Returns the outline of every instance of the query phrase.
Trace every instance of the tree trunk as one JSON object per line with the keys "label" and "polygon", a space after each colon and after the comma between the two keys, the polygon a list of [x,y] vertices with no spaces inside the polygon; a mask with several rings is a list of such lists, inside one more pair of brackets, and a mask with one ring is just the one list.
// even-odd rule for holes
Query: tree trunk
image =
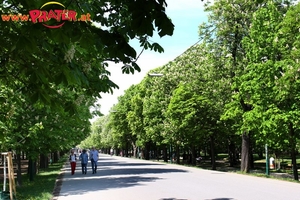
{"label": "tree trunk", "polygon": [[163,158],[164,162],[168,162],[167,153],[167,149],[165,145],[163,148]]}
{"label": "tree trunk", "polygon": [[241,171],[244,172],[249,173],[250,166],[249,159],[249,153],[250,141],[248,132],[244,131],[246,132],[243,132],[242,137],[242,144],[241,161]]}
{"label": "tree trunk", "polygon": [[296,147],[296,141],[295,134],[294,130],[293,125],[291,122],[289,125],[290,136],[290,140],[291,152],[292,165],[294,180],[300,181],[299,180],[297,165],[296,156],[297,152]]}
{"label": "tree trunk", "polygon": [[138,157],[137,152],[138,151],[136,146],[131,147],[133,148],[133,157],[136,158]]}
{"label": "tree trunk", "polygon": [[254,146],[252,138],[251,140],[252,133],[251,135],[251,131],[248,131],[248,136],[249,144],[248,155],[249,153],[248,157],[249,155],[248,159],[249,157],[249,172],[250,170],[250,169],[254,169],[254,159],[253,152]]}
{"label": "tree trunk", "polygon": [[58,156],[58,152],[54,152],[53,155],[53,163],[57,163],[59,159]]}
{"label": "tree trunk", "polygon": [[150,142],[146,142],[145,147],[144,156],[146,160],[149,160],[150,144]]}
{"label": "tree trunk", "polygon": [[131,140],[131,144],[133,151],[133,157],[136,158],[137,158],[137,148],[134,142],[132,141]]}
{"label": "tree trunk", "polygon": [[160,149],[157,145],[155,153],[155,155],[158,162],[160,158]]}
{"label": "tree trunk", "polygon": [[216,163],[215,148],[215,143],[213,135],[211,135],[210,138],[211,152],[211,160],[212,170],[216,170]]}
{"label": "tree trunk", "polygon": [[294,180],[300,181],[299,180],[298,171],[296,157],[296,151],[294,148],[291,150],[292,164],[293,168],[293,172]]}
{"label": "tree trunk", "polygon": [[48,156],[43,154],[40,154],[40,163],[39,164],[40,168],[45,169],[49,168],[48,167]]}
{"label": "tree trunk", "polygon": [[236,163],[236,153],[235,148],[236,150],[235,145],[235,143],[234,142],[230,140],[229,143],[228,147],[229,161],[230,167],[233,167]]}
{"label": "tree trunk", "polygon": [[29,180],[32,181],[34,180],[34,174],[35,168],[34,170],[35,166],[34,161],[31,159],[29,159],[28,164],[28,170]]}
{"label": "tree trunk", "polygon": [[180,149],[178,145],[176,145],[176,163],[179,164],[180,164]]}
{"label": "tree trunk", "polygon": [[125,152],[125,157],[129,157],[128,153],[129,149],[128,151],[129,147],[128,148],[129,145],[127,141],[126,144],[126,148],[124,154]]}
{"label": "tree trunk", "polygon": [[192,160],[192,165],[196,165],[196,149],[194,145],[193,145],[191,150]]}

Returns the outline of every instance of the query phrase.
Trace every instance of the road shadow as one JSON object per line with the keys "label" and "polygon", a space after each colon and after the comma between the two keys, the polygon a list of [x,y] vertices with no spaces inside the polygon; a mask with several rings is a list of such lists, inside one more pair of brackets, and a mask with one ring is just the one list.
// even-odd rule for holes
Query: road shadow
{"label": "road shadow", "polygon": [[212,199],[204,199],[207,200],[234,200],[234,198],[214,198]]}
{"label": "road shadow", "polygon": [[[68,186],[68,192],[63,194],[60,194],[60,196],[77,195],[81,195],[90,192],[102,190],[106,190],[114,188],[121,188],[132,187],[138,185],[142,185],[143,182],[152,182],[157,180],[160,178],[154,177],[130,176],[126,177],[110,177],[112,178],[98,176],[91,179],[82,178],[80,179],[67,179],[66,176],[63,184],[69,185]],[[82,187],[78,189],[78,185],[82,185]]]}
{"label": "road shadow", "polygon": [[163,198],[158,200],[187,200],[189,199],[184,199],[170,198]]}
{"label": "road shadow", "polygon": [[100,166],[143,166],[158,165],[162,165],[164,164],[156,163],[132,163],[116,162],[107,162],[99,161],[98,164]]}
{"label": "road shadow", "polygon": [[172,173],[187,172],[187,171],[179,169],[174,169],[156,168],[124,168],[122,169],[116,169],[100,170],[100,175],[107,175],[111,176],[120,175],[134,175],[151,174],[157,174],[168,173]]}
{"label": "road shadow", "polygon": [[[232,198],[215,198],[213,199],[204,199],[207,200],[235,200]],[[163,198],[158,200],[187,200],[189,199],[184,199],[170,198]]]}
{"label": "road shadow", "polygon": [[162,198],[158,200],[187,200],[189,199],[184,199],[170,198]]}
{"label": "road shadow", "polygon": [[[96,175],[92,174],[92,171],[91,166],[88,166],[87,169],[87,176],[91,175],[96,176],[107,176],[134,175],[153,174],[172,173],[188,173],[188,171],[179,169],[174,169],[156,168],[121,168],[123,169],[115,168],[108,168],[110,167],[101,168],[101,166],[98,166],[97,173]],[[64,171],[63,172],[67,174],[71,174],[71,170],[70,168],[66,168],[62,170]],[[75,174],[82,174],[81,168],[77,167],[76,168]]]}
{"label": "road shadow", "polygon": [[188,173],[188,171],[180,169],[170,168],[166,168],[158,167],[163,164],[155,164],[154,168],[149,167],[150,163],[132,163],[110,162],[99,162],[97,172],[96,174],[92,174],[91,166],[88,162],[88,169],[87,174],[81,174],[81,165],[77,162],[76,170],[75,175],[71,175],[70,167],[68,164],[63,170],[64,176],[63,181],[63,185],[68,189],[62,193],[60,192],[59,196],[77,195],[81,195],[90,192],[120,188],[134,187],[135,186],[142,185],[147,182],[154,182],[161,179],[158,174],[171,173]]}
{"label": "road shadow", "polygon": [[84,194],[88,192],[92,192],[102,190],[106,190],[114,188],[122,188],[131,187],[139,185],[142,185],[143,182],[151,182],[155,181],[159,179],[158,177],[145,177],[139,176],[117,177],[104,177],[98,176],[91,179],[82,178],[76,179],[67,179],[66,176],[63,184],[69,185],[68,186],[68,192],[58,195],[61,196],[76,195],[80,195]]}

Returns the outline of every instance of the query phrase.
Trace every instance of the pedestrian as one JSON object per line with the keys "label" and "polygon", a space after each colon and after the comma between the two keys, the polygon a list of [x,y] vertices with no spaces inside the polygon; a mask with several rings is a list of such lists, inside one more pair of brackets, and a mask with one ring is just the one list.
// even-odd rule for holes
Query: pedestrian
{"label": "pedestrian", "polygon": [[81,164],[82,168],[82,174],[86,174],[87,172],[88,155],[85,149],[83,149],[81,154],[80,155]]}
{"label": "pedestrian", "polygon": [[90,156],[93,174],[97,173],[97,167],[98,155],[98,151],[94,148],[96,147],[92,147],[92,150],[90,152]]}
{"label": "pedestrian", "polygon": [[71,175],[74,175],[76,167],[76,154],[74,154],[74,150],[72,148],[71,153],[69,157],[69,161],[71,166]]}
{"label": "pedestrian", "polygon": [[112,156],[114,151],[111,147],[110,152],[111,157]]}

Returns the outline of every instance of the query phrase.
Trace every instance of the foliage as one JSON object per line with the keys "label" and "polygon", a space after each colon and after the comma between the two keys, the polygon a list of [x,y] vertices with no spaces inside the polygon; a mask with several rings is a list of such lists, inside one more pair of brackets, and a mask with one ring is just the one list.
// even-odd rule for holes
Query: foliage
{"label": "foliage", "polygon": [[261,139],[264,143],[271,139],[276,145],[280,141],[284,142],[283,138],[278,138],[277,132],[287,132],[283,130],[275,130],[281,125],[283,121],[276,117],[276,113],[280,112],[277,106],[272,103],[276,98],[274,95],[280,90],[277,86],[279,81],[280,81],[281,75],[280,69],[282,69],[282,64],[275,64],[276,60],[280,61],[281,54],[276,43],[277,43],[277,34],[280,28],[279,23],[282,19],[282,14],[279,12],[274,4],[269,3],[267,7],[259,9],[254,16],[254,21],[251,27],[249,37],[244,39],[244,45],[248,53],[247,55],[249,62],[243,76],[239,77],[240,89],[238,95],[244,99],[245,99],[245,103],[253,105],[253,109],[247,113],[244,113],[242,129],[256,129],[263,134],[257,135],[257,139]]}
{"label": "foliage", "polygon": [[[148,37],[152,37],[154,32],[158,31],[159,36],[172,35],[174,26],[165,13],[166,2],[164,0],[156,1],[116,1],[112,0],[108,1],[88,1],[78,0],[77,2],[60,2],[65,5],[65,9],[75,10],[78,15],[90,13],[92,21],[65,23],[60,29],[48,29],[43,26],[42,23],[1,21],[1,35],[5,35],[1,40],[1,58],[3,67],[1,69],[2,76],[1,81],[8,85],[12,84],[11,79],[21,81],[24,85],[22,89],[24,93],[29,93],[30,99],[34,102],[39,99],[46,103],[54,102],[50,95],[58,92],[51,86],[54,84],[62,84],[72,90],[78,87],[83,88],[86,94],[95,97],[100,97],[100,92],[110,92],[117,86],[108,79],[109,73],[106,68],[109,60],[116,63],[121,62],[124,64],[123,71],[127,73],[141,70],[136,63],[137,55],[135,51],[129,44],[130,40],[137,38],[143,48],[163,52],[162,48],[156,43],[151,44],[148,40]],[[27,14],[30,10],[39,8],[43,5],[43,1],[12,1],[8,0],[1,3],[1,13],[7,14],[18,13]],[[46,8],[51,9],[57,9],[57,4],[51,4]]]}
{"label": "foliage", "polygon": [[[243,117],[245,126],[250,128],[254,125],[259,129],[262,134],[256,136],[267,143],[271,143],[279,150],[288,148],[292,156],[293,164],[296,165],[296,161],[295,156],[297,139],[299,139],[299,132],[298,128],[299,124],[299,86],[297,61],[298,57],[298,41],[290,38],[299,38],[299,35],[291,21],[297,20],[296,16],[299,11],[300,6],[292,6],[286,13],[286,9],[279,9],[273,2],[268,2],[267,7],[261,9],[256,13],[254,22],[250,30],[249,38],[245,38],[245,45],[248,52],[249,65],[247,67],[247,72],[241,78],[241,95],[248,96],[247,101],[251,103],[255,108]],[[295,170],[294,177],[298,180],[297,170]]]}

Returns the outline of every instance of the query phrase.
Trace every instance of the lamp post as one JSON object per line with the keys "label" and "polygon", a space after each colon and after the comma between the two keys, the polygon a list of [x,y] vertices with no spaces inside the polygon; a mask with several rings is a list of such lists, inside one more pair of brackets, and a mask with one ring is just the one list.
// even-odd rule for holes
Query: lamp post
{"label": "lamp post", "polygon": [[160,73],[148,73],[148,76],[153,77],[160,77],[165,75],[161,73]]}
{"label": "lamp post", "polygon": [[269,145],[265,144],[265,150],[266,164],[266,175],[270,175],[269,168],[269,159],[268,156],[269,158],[268,153],[268,146]]}

